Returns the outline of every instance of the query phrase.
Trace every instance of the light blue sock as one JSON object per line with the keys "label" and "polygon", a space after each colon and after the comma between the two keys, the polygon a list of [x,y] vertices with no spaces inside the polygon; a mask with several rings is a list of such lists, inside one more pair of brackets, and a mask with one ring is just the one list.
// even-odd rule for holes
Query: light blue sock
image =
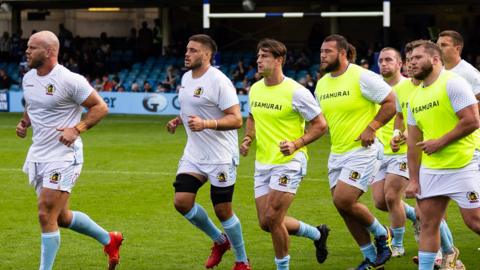
{"label": "light blue sock", "polygon": [[385,228],[382,224],[380,224],[378,220],[375,218],[373,223],[369,226],[367,228],[375,237],[384,236],[388,235],[387,234],[387,232]]}
{"label": "light blue sock", "polygon": [[69,224],[69,229],[73,230],[79,233],[87,235],[95,239],[103,245],[107,245],[110,241],[109,233],[97,224],[87,215],[81,212],[76,211],[72,211],[73,216],[70,226]]}
{"label": "light blue sock", "polygon": [[393,234],[393,238],[392,245],[396,247],[403,247],[403,240],[405,231],[405,227],[401,227],[397,228],[392,228]]}
{"label": "light blue sock", "polygon": [[312,226],[301,221],[299,221],[300,227],[299,225],[299,229],[296,233],[297,236],[300,236],[308,238],[315,241],[320,239],[321,233],[320,235],[320,231],[316,228]]}
{"label": "light blue sock", "polygon": [[290,255],[287,255],[286,257],[279,259],[278,260],[275,256],[275,262],[277,266],[277,270],[289,270],[289,267]]}
{"label": "light blue sock", "polygon": [[413,222],[417,221],[416,220],[416,217],[415,208],[411,206],[404,202],[403,201],[404,207],[404,208],[406,215],[407,219],[408,219]]}
{"label": "light blue sock", "polygon": [[40,266],[39,270],[51,270],[53,266],[55,259],[60,243],[60,233],[58,229],[57,231],[45,233],[42,233],[41,238],[41,259]]}
{"label": "light blue sock", "polygon": [[375,246],[370,241],[370,243],[359,247],[364,257],[364,259],[368,258],[371,263],[372,261],[372,263],[376,261],[376,257],[377,255]]}
{"label": "light blue sock", "polygon": [[242,233],[242,229],[241,224],[237,216],[233,215],[232,217],[221,223],[230,241],[235,252],[236,262],[243,262],[248,263],[248,259],[246,255],[245,247]]}
{"label": "light blue sock", "polygon": [[434,252],[430,252],[420,251],[418,252],[419,264],[419,270],[430,270],[434,269],[434,263],[436,255],[436,253]]}
{"label": "light blue sock", "polygon": [[215,225],[212,221],[208,216],[206,212],[199,204],[195,203],[195,204],[192,208],[188,213],[183,216],[188,220],[194,225],[205,233],[216,243],[221,244],[225,242],[226,240],[225,236],[222,233]]}
{"label": "light blue sock", "polygon": [[450,230],[445,220],[443,218],[440,224],[440,235],[441,249],[442,253],[450,254],[454,252],[453,247],[453,238]]}

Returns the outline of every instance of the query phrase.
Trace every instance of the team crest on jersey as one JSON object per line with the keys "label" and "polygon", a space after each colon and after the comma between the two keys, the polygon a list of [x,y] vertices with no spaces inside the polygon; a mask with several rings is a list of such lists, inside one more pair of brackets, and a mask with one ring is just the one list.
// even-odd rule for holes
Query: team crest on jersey
{"label": "team crest on jersey", "polygon": [[284,175],[282,176],[278,179],[278,183],[281,187],[282,186],[286,187],[288,184],[289,180],[290,180],[288,176]]}
{"label": "team crest on jersey", "polygon": [[359,179],[360,179],[360,174],[356,171],[351,171],[350,176],[349,174],[349,179],[353,181],[355,181]]}
{"label": "team crest on jersey", "polygon": [[217,176],[218,181],[221,182],[227,182],[227,177],[225,172],[220,172]]}
{"label": "team crest on jersey", "polygon": [[399,165],[399,170],[402,171],[406,171],[407,169],[407,163],[405,162],[401,162]]}
{"label": "team crest on jersey", "polygon": [[50,177],[50,183],[54,184],[58,184],[58,182],[59,182],[61,178],[61,174],[58,172],[53,172],[51,176]]}
{"label": "team crest on jersey", "polygon": [[475,203],[479,202],[479,194],[476,192],[474,191],[470,191],[472,192],[467,192],[466,196],[470,203]]}
{"label": "team crest on jersey", "polygon": [[202,87],[198,87],[195,91],[194,89],[194,97],[200,97],[203,93],[203,89]]}
{"label": "team crest on jersey", "polygon": [[48,86],[46,88],[46,94],[49,95],[53,95],[53,94],[55,91],[56,90],[54,86],[52,85],[54,84],[48,84]]}

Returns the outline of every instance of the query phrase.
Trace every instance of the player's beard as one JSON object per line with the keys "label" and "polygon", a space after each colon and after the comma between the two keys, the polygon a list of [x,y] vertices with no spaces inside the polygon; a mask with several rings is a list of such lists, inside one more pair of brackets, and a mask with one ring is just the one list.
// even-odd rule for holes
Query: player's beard
{"label": "player's beard", "polygon": [[427,62],[426,64],[420,67],[420,72],[416,74],[413,74],[413,77],[418,80],[423,80],[430,75],[430,74],[433,70],[433,66],[431,63]]}
{"label": "player's beard", "polygon": [[32,58],[30,62],[29,64],[28,62],[28,67],[31,69],[36,69],[42,66],[43,66],[44,62],[44,60],[42,59],[36,59]]}
{"label": "player's beard", "polygon": [[196,59],[195,61],[191,61],[190,64],[191,65],[186,66],[188,69],[193,70],[198,68],[202,66],[202,59],[200,58]]}
{"label": "player's beard", "polygon": [[337,57],[334,61],[323,68],[323,71],[327,73],[334,71],[339,69],[340,65],[339,56],[337,53]]}

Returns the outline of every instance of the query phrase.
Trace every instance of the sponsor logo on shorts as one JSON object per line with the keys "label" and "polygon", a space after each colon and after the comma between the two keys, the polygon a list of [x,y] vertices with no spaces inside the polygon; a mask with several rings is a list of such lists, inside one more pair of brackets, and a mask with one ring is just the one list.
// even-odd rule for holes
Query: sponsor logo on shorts
{"label": "sponsor logo on shorts", "polygon": [[221,182],[227,182],[227,177],[225,172],[220,172],[217,176],[218,181]]}
{"label": "sponsor logo on shorts", "polygon": [[58,184],[58,182],[59,182],[61,178],[61,174],[58,172],[53,172],[51,176],[50,177],[50,183],[54,184]]}
{"label": "sponsor logo on shorts", "polygon": [[479,201],[479,194],[476,192],[474,191],[470,191],[472,192],[467,192],[466,196],[467,198],[470,202],[471,203],[478,203]]}
{"label": "sponsor logo on shorts", "polygon": [[281,176],[278,180],[278,184],[281,186],[287,187],[285,186],[287,186],[290,179],[289,180],[288,176],[285,175]]}
{"label": "sponsor logo on shorts", "polygon": [[48,84],[48,86],[46,88],[46,94],[49,95],[53,95],[53,94],[55,91],[55,86],[54,88],[53,84]]}
{"label": "sponsor logo on shorts", "polygon": [[407,169],[407,163],[405,162],[401,162],[399,165],[399,170],[402,171],[406,171]]}
{"label": "sponsor logo on shorts", "polygon": [[349,179],[353,181],[355,181],[359,179],[360,179],[360,174],[356,171],[351,171],[350,176],[349,174]]}
{"label": "sponsor logo on shorts", "polygon": [[195,90],[194,91],[194,97],[200,97],[202,95],[203,91],[204,90],[200,87],[199,87]]}

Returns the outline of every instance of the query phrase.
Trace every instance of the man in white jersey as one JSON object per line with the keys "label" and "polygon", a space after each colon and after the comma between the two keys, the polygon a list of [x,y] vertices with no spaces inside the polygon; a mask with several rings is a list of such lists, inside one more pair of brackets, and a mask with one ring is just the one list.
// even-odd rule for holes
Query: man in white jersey
{"label": "man in white jersey", "polygon": [[[319,263],[323,263],[326,259],[328,254],[326,243],[330,228],[323,224],[315,228],[286,214],[293,200],[301,182],[307,171],[307,150],[305,146],[318,138],[326,132],[326,122],[314,98],[308,90],[290,78],[283,75],[282,68],[286,58],[287,49],[284,44],[276,40],[270,39],[262,39],[257,46],[257,58],[258,72],[264,77],[252,86],[249,93],[250,113],[247,119],[245,136],[240,147],[241,154],[247,156],[252,141],[256,140],[255,183],[255,199],[260,226],[265,231],[271,233],[277,270],[288,270],[290,261],[289,248],[289,234],[308,238],[312,240],[316,249],[316,258]],[[311,124],[305,132],[305,120]]]}
{"label": "man in white jersey", "polygon": [[[38,198],[38,212],[42,233],[40,270],[48,270],[52,269],[60,241],[59,226],[93,237],[103,245],[105,253],[109,256],[109,269],[114,269],[119,260],[119,249],[123,239],[122,233],[116,232],[107,232],[82,212],[68,210],[68,203],[70,194],[80,174],[83,163],[83,149],[82,141],[79,135],[95,125],[109,112],[107,106],[101,97],[94,91],[85,78],[78,74],[71,72],[57,62],[59,47],[59,39],[50,31],[41,31],[31,36],[27,45],[26,56],[28,65],[31,70],[25,74],[22,84],[26,104],[23,116],[16,128],[17,135],[22,138],[26,137],[28,127],[32,127],[33,132],[32,143],[28,153],[24,167],[24,171],[28,174],[30,184],[34,185]],[[83,108],[87,109],[85,117],[81,120]]]}
{"label": "man in white jersey", "polygon": [[[416,88],[409,101],[408,120],[408,157],[410,181],[406,191],[408,197],[416,196],[420,214],[421,224],[419,247],[419,270],[432,269],[437,251],[440,246],[439,228],[450,199],[455,200],[460,208],[465,224],[476,233],[480,235],[480,203],[479,198],[480,188],[478,166],[477,162],[473,159],[476,144],[472,134],[479,126],[479,121],[477,101],[470,88],[469,84],[462,78],[451,72],[443,70],[440,47],[429,41],[420,41],[415,43],[410,59],[414,78],[423,82]],[[456,260],[452,260],[452,264],[445,269],[455,269]]]}
{"label": "man in white jersey", "polygon": [[[371,185],[372,189],[372,193],[376,208],[389,213],[391,222],[391,227],[393,236],[392,247],[392,257],[399,257],[405,254],[403,243],[405,228],[406,214],[405,208],[409,208],[414,214],[414,208],[405,204],[402,199],[408,182],[408,171],[406,159],[406,145],[402,144],[395,152],[390,148],[390,141],[394,137],[404,138],[402,132],[405,128],[395,129],[394,125],[395,119],[391,119],[385,126],[381,128],[377,134],[384,147],[384,154],[381,166]],[[408,96],[399,86],[406,78],[401,75],[402,60],[399,52],[395,49],[391,47],[386,47],[381,50],[378,60],[378,64],[380,68],[380,72],[385,81],[392,87],[396,95],[397,105],[398,103],[398,97]]]}
{"label": "man in white jersey", "polygon": [[[220,71],[211,65],[217,49],[216,42],[207,35],[199,34],[190,37],[185,55],[185,66],[190,70],[183,75],[179,92],[180,115],[168,122],[167,129],[172,135],[179,124],[184,124],[188,139],[177,172],[176,179],[174,183],[175,191],[174,203],[176,210],[195,226],[209,236],[214,242],[211,253],[205,265],[206,268],[212,268],[219,264],[224,253],[233,245],[236,261],[233,270],[251,270],[246,253],[242,233],[242,228],[239,220],[232,210],[232,200],[236,178],[236,168],[239,162],[237,129],[242,126],[242,120],[238,98],[234,87],[229,79]],[[195,202],[196,194],[200,188],[206,181],[210,181],[211,185],[210,195],[217,218],[221,221],[225,233],[218,229],[201,206]]]}
{"label": "man in white jersey", "polygon": [[465,79],[471,85],[473,92],[478,100],[480,100],[480,72],[474,67],[469,63],[461,58],[461,54],[464,46],[463,38],[461,34],[455,31],[451,30],[445,30],[440,33],[438,37],[437,44],[440,48],[442,52],[442,57],[444,64],[445,69],[453,72],[459,75]]}
{"label": "man in white jersey", "polygon": [[[348,42],[342,35],[330,35],[323,42],[320,51],[321,68],[327,73],[317,82],[316,95],[328,124],[331,137],[332,145],[328,165],[329,182],[334,204],[360,248],[364,258],[356,269],[361,269],[381,268],[391,256],[391,232],[377,220],[364,204],[359,202],[360,196],[367,191],[369,184],[379,169],[383,148],[376,139],[376,131],[391,119],[395,112],[395,97],[389,85],[383,81],[381,77],[374,73],[361,67],[349,62],[347,58]],[[369,232],[373,234],[376,245],[372,243]]]}

